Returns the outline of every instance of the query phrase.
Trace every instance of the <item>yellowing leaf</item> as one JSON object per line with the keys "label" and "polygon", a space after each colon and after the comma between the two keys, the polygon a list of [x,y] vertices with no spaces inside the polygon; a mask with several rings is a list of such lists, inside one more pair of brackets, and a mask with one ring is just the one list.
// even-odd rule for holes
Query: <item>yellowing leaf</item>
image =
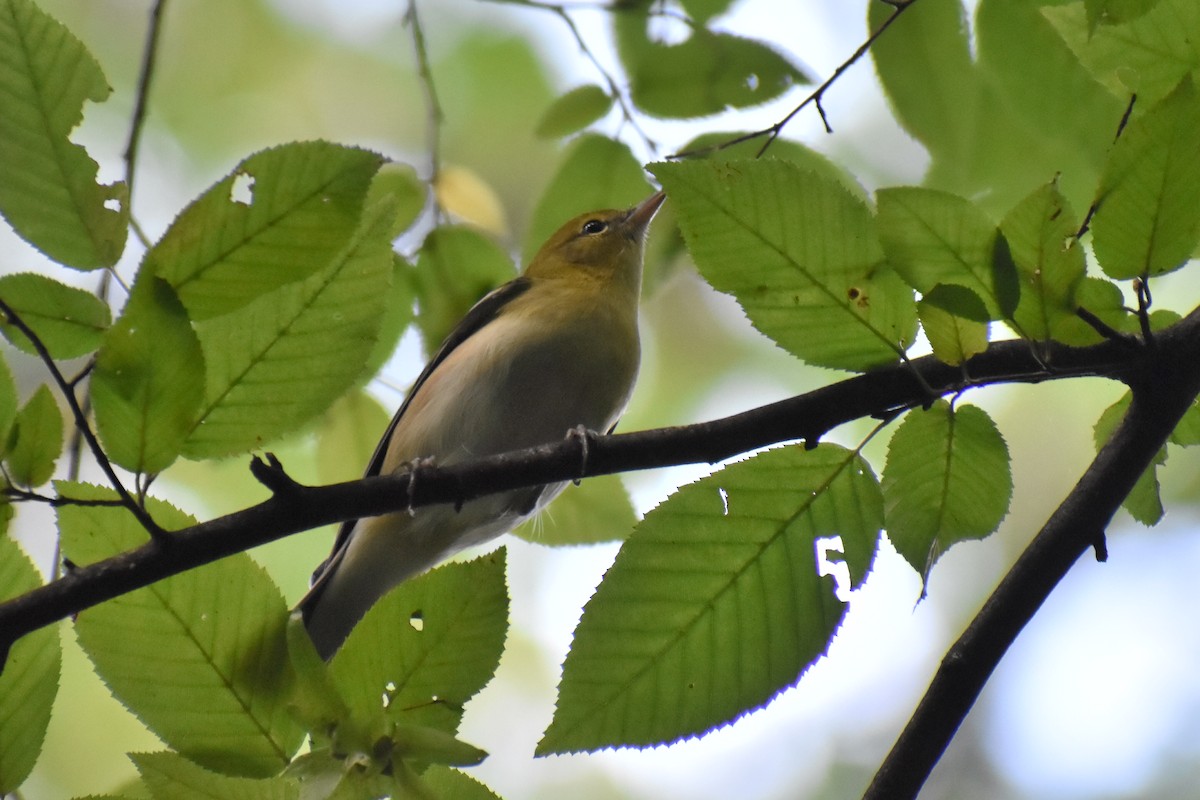
{"label": "yellowing leaf", "polygon": [[465,167],[455,166],[442,166],[433,189],[439,204],[451,215],[497,236],[505,235],[508,230],[506,215],[502,202],[490,185],[477,173]]}

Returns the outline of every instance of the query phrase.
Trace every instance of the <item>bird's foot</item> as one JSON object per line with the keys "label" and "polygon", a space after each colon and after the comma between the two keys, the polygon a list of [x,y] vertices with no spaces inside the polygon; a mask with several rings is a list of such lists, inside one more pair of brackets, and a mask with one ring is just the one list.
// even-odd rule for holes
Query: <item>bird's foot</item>
{"label": "bird's foot", "polygon": [[406,462],[405,468],[410,477],[407,490],[407,512],[410,517],[414,517],[416,512],[414,506],[419,475],[422,470],[434,468],[437,460],[433,457],[420,457]]}

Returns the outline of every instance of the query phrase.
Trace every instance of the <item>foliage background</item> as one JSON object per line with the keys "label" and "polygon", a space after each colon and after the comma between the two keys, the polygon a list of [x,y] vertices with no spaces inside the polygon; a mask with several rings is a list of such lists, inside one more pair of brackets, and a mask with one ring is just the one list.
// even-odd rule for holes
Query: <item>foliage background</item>
{"label": "foliage background", "polygon": [[[1068,490],[1093,452],[1090,426],[1121,389],[1092,379],[972,393],[998,423],[1012,451],[1016,484],[1012,510],[997,536],[957,547],[939,563],[922,603],[920,580],[887,545],[826,659],[773,705],[703,739],[666,749],[532,760],[533,747],[551,715],[556,674],[578,614],[616,550],[612,545],[555,551],[508,539],[514,626],[499,677],[469,709],[462,736],[492,753],[475,774],[506,796],[597,798],[845,796],[871,775],[925,686],[938,658],[1025,542]],[[1106,564],[1082,561],[1018,641],[934,775],[924,797],[1176,797],[1200,777],[1200,687],[1190,667],[1200,656],[1200,636],[1191,613],[1200,596],[1189,567],[1200,561],[1200,546],[1191,535],[1200,483],[1195,454],[1183,450],[1164,474],[1167,521],[1148,532],[1121,514]],[[427,115],[400,2],[178,0],[170,5],[132,210],[154,239],[179,208],[251,152],[282,141],[318,138],[370,147],[419,166],[426,164]],[[483,3],[439,2],[421,5],[443,111],[442,158],[480,178],[499,198],[501,236],[517,251],[539,196],[561,159],[561,144],[532,135],[533,123],[558,92],[597,78],[554,17],[536,11]],[[802,366],[753,332],[734,305],[680,267],[652,277],[645,307],[645,359],[640,386],[623,430],[702,420],[802,391],[834,379],[835,373]],[[62,691],[41,762],[24,795],[31,800],[105,791],[134,774],[125,752],[158,749],[155,740],[108,695],[67,633]],[[786,133],[833,156],[869,186],[919,182],[928,162],[923,150],[896,127],[866,60],[841,79],[823,101],[836,133],[826,136],[815,113],[801,114]],[[149,4],[47,0],[41,5],[83,39],[102,64],[116,94],[88,112],[77,136],[102,163],[101,181],[117,179]],[[865,38],[865,3],[745,1],[720,26],[779,43],[823,78]],[[239,461],[214,467],[180,462],[157,488],[202,518],[241,507],[265,494]],[[291,538],[254,552],[294,601],[328,546],[328,532]],[[796,98],[692,126],[644,123],[667,153],[700,131],[753,128],[781,117]],[[704,470],[687,468],[626,477],[640,511]],[[421,365],[419,345],[409,337],[374,390],[391,407]],[[299,480],[353,478],[358,469],[349,458],[341,473],[315,471],[310,441],[276,449]],[[1190,310],[1200,291],[1187,270],[1155,282],[1156,307]],[[37,255],[3,227],[0,231],[0,271],[38,269]],[[23,396],[44,377],[36,360],[9,353]],[[39,549],[39,509],[22,507],[18,529],[32,551]],[[121,268],[130,275],[141,251],[131,246]],[[602,31],[603,17],[580,12],[581,22]],[[590,32],[587,39],[604,54],[607,37]],[[833,438],[853,445],[865,426]],[[616,131],[615,114],[600,129]]]}

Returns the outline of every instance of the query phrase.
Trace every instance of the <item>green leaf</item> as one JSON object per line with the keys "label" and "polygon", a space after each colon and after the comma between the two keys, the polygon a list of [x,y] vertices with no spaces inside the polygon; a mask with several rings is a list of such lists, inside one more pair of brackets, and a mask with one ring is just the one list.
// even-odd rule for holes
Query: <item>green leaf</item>
{"label": "green leaf", "polygon": [[357,479],[361,477],[389,423],[390,415],[376,400],[362,389],[341,396],[324,415],[316,432],[317,444],[317,469],[320,482],[325,484]]}
{"label": "green leaf", "polygon": [[684,239],[701,274],[718,290],[735,295],[755,327],[795,355],[814,365],[860,370],[895,361],[914,339],[916,318],[912,294],[885,265],[869,209],[836,182],[785,162],[767,160],[714,164],[703,162],[663,163],[652,166],[677,212]]}
{"label": "green leaf", "polygon": [[[30,773],[41,751],[58,687],[61,669],[61,649],[58,626],[49,626],[30,633],[16,641],[9,652],[0,676],[0,795],[15,792]],[[7,601],[43,585],[35,566],[10,536],[0,531],[0,601]],[[5,504],[0,509],[0,524],[7,528],[12,516],[12,505]]]}
{"label": "green leaf", "polygon": [[651,39],[647,32],[649,16],[644,8],[627,8],[613,15],[618,53],[629,77],[631,98],[636,106],[651,116],[666,118],[692,118],[713,115],[731,108],[744,108],[761,104],[779,96],[795,85],[809,82],[808,76],[785,56],[764,43],[694,27],[685,41],[674,45],[663,45]]}
{"label": "green leaf", "polygon": [[[1120,331],[1128,329],[1131,317],[1125,305],[1123,294],[1118,286],[1104,279],[1087,277],[1077,286],[1075,299],[1077,308],[1086,309],[1114,329]],[[1081,319],[1075,318],[1061,320],[1056,332],[1056,338],[1063,343],[1075,345],[1085,345],[1099,343],[1104,337]]]}
{"label": "green leaf", "polygon": [[1182,446],[1194,446],[1200,444],[1200,401],[1192,405],[1185,413],[1171,435],[1169,441],[1174,444]]}
{"label": "green leaf", "polygon": [[132,471],[153,474],[161,472],[177,458],[196,420],[204,392],[204,359],[198,339],[184,309],[168,283],[147,274],[138,281],[121,316],[105,338],[97,358],[91,385],[98,432],[112,461]]}
{"label": "green leaf", "polygon": [[[88,292],[68,286],[41,275],[29,273],[0,276],[0,297],[37,336],[54,359],[69,359],[88,354],[96,349],[111,320],[109,309],[100,299]],[[38,354],[31,341],[13,325],[3,322],[0,326],[0,330],[13,345],[26,353]]]}
{"label": "green leaf", "polygon": [[501,800],[500,797],[474,778],[458,770],[435,764],[422,775],[422,782],[438,800]]}
{"label": "green leaf", "polygon": [[63,423],[60,411],[48,386],[42,383],[35,391],[23,408],[19,411],[10,433],[6,461],[9,479],[16,485],[32,488],[42,485],[52,477],[56,461],[63,447]]}
{"label": "green leaf", "polygon": [[396,587],[368,612],[330,662],[335,683],[353,715],[363,719],[383,714],[406,724],[433,727],[451,734],[457,729],[463,705],[489,681],[497,668],[507,632],[508,610],[504,551],[500,550],[466,563],[449,563]]}
{"label": "green leaf", "polygon": [[384,309],[379,328],[379,333],[371,352],[367,357],[362,377],[367,380],[376,375],[382,367],[392,356],[403,334],[415,319],[414,292],[410,279],[412,269],[411,265],[398,255],[393,253],[392,277],[389,291],[384,301]]}
{"label": "green leaf", "polygon": [[1200,147],[1195,146],[1200,123],[1200,97],[1189,78],[1157,106],[1128,125],[1112,149],[1101,183],[1097,210],[1091,224],[1096,257],[1104,271],[1112,278],[1129,279],[1144,274],[1159,275],[1182,267],[1200,243]]}
{"label": "green leaf", "polygon": [[302,282],[290,284],[262,297],[235,312],[201,322],[196,326],[207,367],[205,399],[183,449],[188,458],[220,457],[256,449],[312,420],[363,377],[364,364],[373,352],[388,302],[394,266],[389,240],[395,205],[373,207],[364,220],[363,227],[329,266]]}
{"label": "green leaf", "polygon": [[957,285],[970,289],[984,302],[991,319],[1008,318],[1017,306],[1020,286],[1010,260],[997,257],[1001,245],[996,228],[982,211],[966,199],[943,191],[913,187],[894,187],[877,191],[879,237],[890,264],[913,287],[924,294],[938,284]]}
{"label": "green leaf", "polygon": [[630,534],[638,520],[627,492],[618,475],[607,475],[587,479],[578,486],[570,487],[535,517],[522,524],[512,533],[530,542],[547,545],[575,545],[622,540]]}
{"label": "green leaf", "polygon": [[416,322],[422,334],[427,355],[432,354],[473,305],[495,287],[516,277],[513,263],[505,252],[476,230],[461,225],[436,228],[426,237],[411,276],[418,306]]}
{"label": "green leaf", "polygon": [[280,146],[252,155],[183,211],[160,241],[146,254],[143,266],[172,284],[193,320],[203,320],[239,309],[264,294],[292,282],[301,281],[324,269],[351,244],[365,209],[364,200],[383,158],[375,153],[322,142],[302,142]]}
{"label": "green leaf", "polygon": [[899,553],[922,575],[923,585],[927,585],[929,572],[938,558],[957,542],[986,537],[995,531],[1008,511],[1013,489],[1007,446],[993,422],[981,408],[964,404],[953,406],[941,399],[928,410],[910,412],[892,436],[882,482],[888,536]]}
{"label": "green leaf", "polygon": [[987,310],[983,303],[973,291],[954,284],[938,284],[918,302],[919,319],[933,350],[933,354],[945,364],[956,365],[987,349],[988,341]]}
{"label": "green leaf", "polygon": [[0,456],[6,455],[11,442],[10,435],[18,414],[18,401],[16,388],[12,374],[4,358],[0,355]]}
{"label": "green leaf", "polygon": [[1125,103],[1135,93],[1139,107],[1151,107],[1174,90],[1180,80],[1200,66],[1200,7],[1192,0],[1161,0],[1145,13],[1130,18],[1127,23],[1092,26],[1085,3],[1080,2],[1044,7],[1041,12],[1096,80]]}
{"label": "green leaf", "polygon": [[378,204],[385,203],[392,216],[389,232],[391,238],[397,237],[411,227],[424,209],[427,199],[427,187],[411,165],[394,162],[386,162],[380,167],[371,180],[363,205],[365,215]]}
{"label": "green leaf", "polygon": [[28,0],[8,0],[0,5],[0,83],[4,88],[4,109],[0,120],[0,206],[0,212],[22,237],[53,259],[65,265],[85,269],[115,265],[123,250],[128,226],[127,189],[123,183],[97,184],[98,165],[82,147],[69,141],[69,136],[81,120],[84,101],[103,102],[112,93],[97,61],[74,35]]}
{"label": "green leaf", "polygon": [[826,649],[845,612],[845,604],[836,597],[833,577],[819,575],[820,538],[840,536],[853,585],[860,585],[871,565],[883,517],[882,496],[867,464],[856,453],[826,443],[809,452],[797,446],[771,450],[684,487],[648,515],[621,550],[612,568],[586,607],[564,666],[556,713],[536,751],[543,755],[618,746],[646,746],[703,734],[765,704],[797,680]]}
{"label": "green leaf", "polygon": [[1059,191],[1054,181],[1037,189],[1011,211],[1001,223],[1001,230],[1008,244],[1021,285],[1021,298],[1014,313],[1014,320],[1025,335],[1033,339],[1056,339],[1064,323],[1075,319],[1076,291],[1085,274],[1085,259],[1083,248],[1075,236],[1078,229],[1078,222],[1070,206]]}
{"label": "green leaf", "polygon": [[1084,0],[1085,8],[1090,32],[1094,33],[1096,27],[1102,24],[1118,24],[1131,21],[1147,13],[1157,5],[1160,0]]}
{"label": "green leaf", "polygon": [[[1164,445],[1139,478],[1122,505],[1134,519],[1146,526],[1153,526],[1160,521],[1164,513],[1161,501],[1157,476],[1157,467],[1166,464],[1167,451]],[[1093,432],[1094,441],[1098,451],[1106,443],[1122,420],[1131,403],[1132,395],[1128,392],[1105,410],[1095,424]]]}
{"label": "green leaf", "polygon": [[[285,640],[286,607],[280,593],[265,572],[244,554],[236,554],[124,595],[78,614],[75,627],[81,645],[111,692],[168,745],[204,767],[223,773],[260,777],[277,774],[300,745],[303,734],[288,711],[291,682]],[[145,544],[147,535],[124,508],[66,505],[56,509],[65,557],[80,565],[90,564]],[[150,498],[146,509],[168,531],[195,525],[195,520],[167,503]],[[56,485],[60,496],[86,500],[112,500],[116,495],[110,490],[85,484],[61,482]]]}
{"label": "green leaf", "polygon": [[523,260],[528,263],[547,239],[570,218],[578,214],[605,208],[627,208],[644,199],[653,192],[640,163],[625,144],[603,136],[587,134],[578,139],[571,147],[551,182],[539,199],[524,240]]}
{"label": "green leaf", "polygon": [[613,99],[603,88],[594,84],[586,84],[570,90],[558,98],[543,114],[534,130],[535,135],[544,138],[557,138],[569,135],[582,129],[605,116],[612,107]]}
{"label": "green leaf", "polygon": [[208,770],[173,752],[134,753],[130,756],[154,800],[202,800],[208,798],[215,800],[300,800],[300,786],[296,781],[281,777],[258,779],[231,776]]}

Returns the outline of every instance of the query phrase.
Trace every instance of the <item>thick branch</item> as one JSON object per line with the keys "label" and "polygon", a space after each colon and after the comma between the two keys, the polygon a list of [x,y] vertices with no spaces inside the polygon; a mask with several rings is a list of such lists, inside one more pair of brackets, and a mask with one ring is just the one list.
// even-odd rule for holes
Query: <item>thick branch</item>
{"label": "thick branch", "polygon": [[[1166,353],[1155,353],[1136,375],[1126,376],[1134,395],[1125,418],[1076,485],[1013,566],[959,640],[950,648],[923,699],[863,796],[870,800],[915,798],[1005,652],[1074,563],[1102,537],[1113,516],[1200,391],[1200,339],[1193,333]],[[1195,331],[1196,311],[1187,320]]]}
{"label": "thick branch", "polygon": [[[96,564],[80,566],[58,580],[0,605],[0,652],[24,634],[112,598],[198,566],[301,531],[362,516],[377,515],[435,503],[459,503],[485,494],[576,478],[581,473],[578,437],[557,443],[473,461],[451,467],[423,469],[415,497],[409,498],[407,474],[377,477],[325,487],[303,487],[250,508],[176,532]],[[988,383],[1039,381],[1094,374],[1126,381],[1138,374],[1146,353],[1112,341],[1082,349],[1049,344],[1035,352],[1026,341],[997,342],[962,368],[945,365],[930,357],[873,371],[805,394],[718,420],[685,426],[594,438],[590,441],[584,474],[589,476],[701,462],[712,462],[780,442],[804,439],[812,444],[832,428],[858,418],[882,415],[927,403],[929,390],[946,395]],[[1165,357],[1200,340],[1200,311],[1157,335],[1157,354]]]}

